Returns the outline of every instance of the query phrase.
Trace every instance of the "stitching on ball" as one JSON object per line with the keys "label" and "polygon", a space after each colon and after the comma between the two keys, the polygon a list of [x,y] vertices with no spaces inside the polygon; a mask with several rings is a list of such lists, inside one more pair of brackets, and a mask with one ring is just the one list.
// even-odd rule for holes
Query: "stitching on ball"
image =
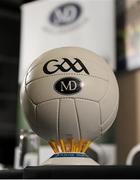
{"label": "stitching on ball", "polygon": [[60,98],[54,98],[40,102],[35,105],[39,105],[48,101],[50,101],[58,99],[60,100],[61,99],[65,99],[74,100],[74,99],[78,100],[82,100],[85,101],[83,100],[94,102],[98,104],[99,104],[99,101],[89,99],[77,97],[74,98],[70,97],[60,97],[62,98],[58,97]]}
{"label": "stitching on ball", "polygon": [[35,81],[41,79],[47,78],[53,76],[69,76],[73,75],[80,76],[85,76],[95,78],[101,79],[108,82],[109,80],[99,77],[95,75],[89,75],[83,74],[77,73],[79,74],[75,73],[64,73],[62,74],[56,74],[47,76],[43,76],[39,78],[32,80],[27,83],[26,84],[27,79],[27,75],[26,78],[25,84],[27,85],[30,84],[30,83]]}

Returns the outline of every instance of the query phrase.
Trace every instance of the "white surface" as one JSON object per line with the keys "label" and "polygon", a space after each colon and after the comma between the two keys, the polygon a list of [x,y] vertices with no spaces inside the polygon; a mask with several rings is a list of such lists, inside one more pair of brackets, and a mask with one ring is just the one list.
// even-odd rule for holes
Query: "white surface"
{"label": "white surface", "polygon": [[49,146],[44,146],[46,145],[42,146],[41,146],[39,150],[39,154],[40,154],[39,158],[40,166],[42,164],[50,158],[54,153],[51,147]]}
{"label": "white surface", "polygon": [[[112,144],[100,144],[92,143],[90,146],[90,148],[94,150],[94,151],[98,153],[99,157],[99,164],[104,165],[116,165],[116,145]],[[52,150],[50,147],[51,146],[41,146],[40,149],[40,164],[42,164],[47,160],[53,155],[53,151]]]}
{"label": "white surface", "polygon": [[132,148],[129,153],[126,160],[126,165],[133,165],[132,162],[133,164],[133,159],[136,153],[139,152],[140,152],[140,144],[138,144]]}
{"label": "white surface", "polygon": [[[132,70],[136,69],[140,67],[140,53],[133,56],[134,57],[129,57],[129,55],[126,59],[127,67],[128,70]],[[129,49],[128,50],[129,52]]]}
{"label": "white surface", "polygon": [[97,162],[92,159],[88,157],[89,158],[81,158],[77,157],[79,158],[73,157],[63,157],[61,158],[51,158],[44,162],[42,165],[52,165],[56,166],[63,165],[88,165],[86,166],[91,165],[99,165]]}
{"label": "white surface", "polygon": [[20,165],[20,155],[21,155],[19,147],[17,147],[15,148],[14,157],[14,168],[17,169],[21,169],[22,167]]}
{"label": "white surface", "polygon": [[[90,146],[91,150],[92,149],[96,152],[97,152],[99,159],[99,164],[102,165],[116,165],[116,146],[113,144],[98,144],[92,143]],[[54,154],[50,146],[47,146],[43,145],[45,146],[40,146],[39,151],[39,165],[43,164]],[[19,157],[20,159],[19,153],[19,149],[20,148],[16,147],[15,152],[14,164],[14,168],[18,169],[23,167],[19,167]],[[34,157],[35,159],[37,158],[35,157]],[[35,162],[34,159],[33,162]]]}
{"label": "white surface", "polygon": [[35,153],[31,152],[33,153],[27,153],[24,158],[24,162],[23,167],[30,166],[35,166],[39,165],[38,162],[38,155],[39,154]]}
{"label": "white surface", "polygon": [[[115,60],[115,11],[114,13],[115,5],[115,1],[113,0],[64,0],[42,0],[28,3],[27,3],[21,7],[22,16],[21,27],[21,42],[20,61],[19,82],[21,83],[26,72],[28,67],[32,61],[45,51],[58,47],[67,46],[78,46],[86,48],[93,51],[102,56],[109,62],[111,66],[115,69],[116,65]],[[70,24],[61,27],[52,25],[48,19],[54,10],[58,7],[69,2],[79,3],[82,9],[81,14],[77,20]],[[55,11],[55,15],[60,18],[57,20],[65,20],[61,18],[67,18],[68,9],[66,8],[64,12],[60,11]]]}
{"label": "white surface", "polygon": [[[116,165],[116,145],[112,144],[98,144],[92,143],[90,146],[90,148],[94,150],[94,151],[98,153],[99,157],[99,163],[102,165]],[[41,146],[40,149],[40,164],[41,164],[45,161],[49,159],[53,154],[53,152],[51,148],[49,147],[51,146]]]}
{"label": "white surface", "polygon": [[[102,151],[104,158],[103,157],[104,161],[104,165],[117,165],[117,152],[116,145],[114,144],[100,144],[100,146],[99,144],[100,148]],[[101,157],[102,159],[102,156]]]}
{"label": "white surface", "polygon": [[[21,169],[26,167],[27,166],[36,166],[41,163],[38,161],[40,160],[38,156],[39,154],[31,152],[26,154],[24,157],[23,161],[22,163],[24,164],[20,165],[21,152],[19,147],[17,147],[15,148],[14,161],[14,168],[17,169]],[[46,153],[48,149],[49,148],[45,148]],[[41,156],[42,158],[42,153]],[[42,147],[41,148],[42,150]]]}

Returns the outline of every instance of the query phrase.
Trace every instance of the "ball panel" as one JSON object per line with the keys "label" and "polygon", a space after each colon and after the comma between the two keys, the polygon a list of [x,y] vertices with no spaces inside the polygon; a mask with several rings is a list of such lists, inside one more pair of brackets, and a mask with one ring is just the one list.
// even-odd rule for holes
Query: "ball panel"
{"label": "ball panel", "polygon": [[[67,97],[77,98],[88,99],[94,101],[99,101],[105,94],[107,90],[108,82],[101,79],[90,77],[79,75],[79,76],[69,76],[78,78],[80,81],[81,79],[82,87],[82,88],[78,93],[70,95],[62,95],[55,90],[54,87],[55,83],[64,76],[57,76],[42,78],[32,82],[27,85],[26,86],[29,96],[35,104],[38,104],[44,101],[45,101],[57,98],[69,98]],[[70,77],[67,76],[64,77]]]}
{"label": "ball panel", "polygon": [[61,99],[60,101],[60,105],[59,109],[60,107],[59,118],[59,128],[60,138],[64,138],[65,139],[70,138],[74,137],[72,138],[80,139],[79,122],[79,121],[76,110],[74,100],[72,99]]}
{"label": "ball panel", "polygon": [[92,101],[76,99],[76,105],[79,119],[80,125],[81,134],[82,138],[87,139],[95,139],[100,136],[101,132],[100,119],[100,113],[99,104],[95,102]]}
{"label": "ball panel", "polygon": [[104,134],[112,125],[116,117],[118,108],[118,103],[115,103],[117,104],[113,107],[115,108],[113,109],[111,114],[110,115],[101,126],[102,128],[102,134]]}
{"label": "ball panel", "polygon": [[20,93],[21,104],[23,108],[24,114],[25,114],[29,124],[32,129],[36,131],[37,126],[36,125],[36,105],[32,103],[32,102],[28,96],[25,89],[24,83],[23,82]]}
{"label": "ball panel", "polygon": [[[116,107],[114,110],[114,105],[115,107],[117,103],[118,105],[119,97],[119,91],[118,87],[117,82],[113,73],[110,73],[110,77],[108,90],[107,91],[104,97],[103,97],[99,103],[100,104],[101,114],[102,123],[105,123],[112,112],[112,111],[116,111],[117,113],[118,109]],[[112,121],[116,120],[114,119],[116,118],[112,119]]]}
{"label": "ball panel", "polygon": [[52,139],[58,139],[58,119],[59,103],[59,99],[54,100],[48,101],[38,104],[37,107],[37,111],[36,126],[38,127],[38,131],[37,135],[38,133],[42,138],[49,139],[47,138]]}

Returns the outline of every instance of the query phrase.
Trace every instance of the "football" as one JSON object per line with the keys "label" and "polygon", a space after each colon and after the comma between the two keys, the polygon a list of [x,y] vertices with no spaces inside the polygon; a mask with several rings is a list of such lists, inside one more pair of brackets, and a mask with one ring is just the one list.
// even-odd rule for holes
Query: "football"
{"label": "football", "polygon": [[106,63],[104,59],[93,52],[89,51],[89,50],[77,47],[62,47],[45,52],[32,63],[27,71],[26,75],[22,84],[20,96],[21,98],[21,104],[32,130],[40,136],[48,141],[53,140],[67,139],[71,138],[78,139],[93,140],[99,137],[111,127],[117,115],[119,99],[119,91],[117,82],[114,74],[110,66]]}

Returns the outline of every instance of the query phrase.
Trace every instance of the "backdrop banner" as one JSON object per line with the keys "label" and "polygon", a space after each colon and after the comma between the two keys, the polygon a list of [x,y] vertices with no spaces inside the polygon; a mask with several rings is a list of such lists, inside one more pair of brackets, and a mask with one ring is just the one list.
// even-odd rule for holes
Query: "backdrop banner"
{"label": "backdrop banner", "polygon": [[70,46],[78,46],[86,48],[95,52],[100,55],[104,57],[114,70],[116,69],[115,48],[115,0],[59,0],[41,0],[24,4],[21,8],[22,15],[21,26],[21,39],[20,60],[19,83],[22,81],[28,67],[32,61],[45,51],[55,48],[59,47]]}

